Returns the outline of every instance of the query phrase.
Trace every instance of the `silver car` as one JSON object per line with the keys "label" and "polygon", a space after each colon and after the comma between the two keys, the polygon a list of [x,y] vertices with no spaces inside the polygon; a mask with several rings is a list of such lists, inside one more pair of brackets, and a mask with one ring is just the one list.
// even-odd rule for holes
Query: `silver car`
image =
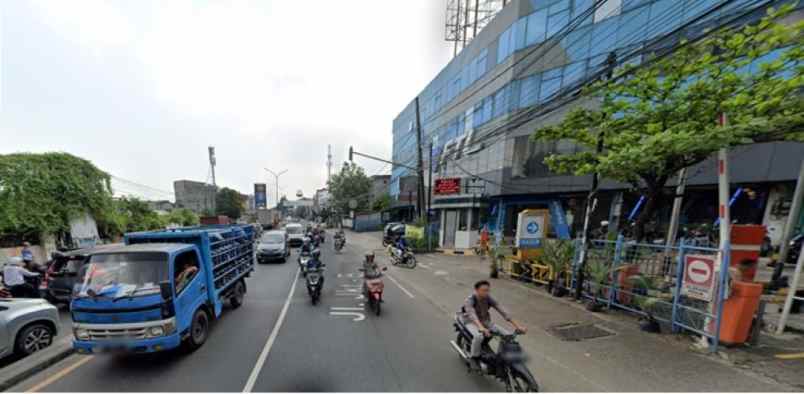
{"label": "silver car", "polygon": [[34,299],[11,298],[7,299],[0,299],[0,358],[13,354],[28,355],[45,348],[52,344],[57,334],[59,325],[59,318],[58,309],[53,305],[42,299]]}

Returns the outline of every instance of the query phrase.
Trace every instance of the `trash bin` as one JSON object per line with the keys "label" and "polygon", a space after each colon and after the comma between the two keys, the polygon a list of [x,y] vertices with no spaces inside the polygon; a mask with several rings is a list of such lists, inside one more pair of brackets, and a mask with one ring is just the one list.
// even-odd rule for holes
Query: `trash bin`
{"label": "trash bin", "polygon": [[731,288],[731,294],[724,304],[723,309],[722,321],[720,327],[720,341],[726,344],[740,344],[746,342],[748,339],[753,319],[757,311],[763,288],[762,284],[749,282],[733,281]]}

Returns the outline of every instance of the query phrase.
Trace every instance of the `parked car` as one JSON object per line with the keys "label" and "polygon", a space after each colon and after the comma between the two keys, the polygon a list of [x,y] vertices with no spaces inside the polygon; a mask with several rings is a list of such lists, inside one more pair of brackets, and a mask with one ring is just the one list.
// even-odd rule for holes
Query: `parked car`
{"label": "parked car", "polygon": [[304,236],[304,228],[301,224],[297,223],[290,223],[285,226],[285,230],[288,236],[288,243],[290,247],[299,247],[302,245]]}
{"label": "parked car", "polygon": [[80,268],[86,263],[90,253],[111,247],[111,245],[105,245],[92,248],[84,248],[61,252],[54,252],[45,272],[44,277],[40,285],[40,292],[42,297],[54,304],[62,303],[69,305],[71,300],[75,284],[80,282],[82,279],[79,275]]}
{"label": "parked car", "polygon": [[286,262],[287,258],[290,254],[284,232],[274,231],[270,231],[263,234],[261,238],[259,239],[257,247],[257,259],[259,263],[281,260],[282,262]]}
{"label": "parked car", "polygon": [[57,308],[43,299],[0,299],[0,358],[14,354],[21,355],[29,355],[50,346],[58,333],[59,317]]}

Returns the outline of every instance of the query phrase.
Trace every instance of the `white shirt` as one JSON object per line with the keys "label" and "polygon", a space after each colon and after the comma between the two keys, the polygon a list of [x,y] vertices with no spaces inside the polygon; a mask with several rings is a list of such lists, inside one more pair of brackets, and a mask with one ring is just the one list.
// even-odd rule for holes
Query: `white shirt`
{"label": "white shirt", "polygon": [[11,264],[6,264],[3,270],[3,280],[5,285],[9,287],[19,285],[25,283],[24,276],[37,276],[38,274],[29,271],[23,267],[18,266]]}

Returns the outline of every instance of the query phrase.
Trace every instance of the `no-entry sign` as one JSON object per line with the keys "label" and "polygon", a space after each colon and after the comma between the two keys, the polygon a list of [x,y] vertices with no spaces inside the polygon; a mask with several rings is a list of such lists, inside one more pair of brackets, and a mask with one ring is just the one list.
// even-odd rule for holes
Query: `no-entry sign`
{"label": "no-entry sign", "polygon": [[686,255],[685,260],[684,275],[682,285],[682,292],[690,297],[706,301],[711,301],[715,286],[715,279],[716,256],[706,255]]}

